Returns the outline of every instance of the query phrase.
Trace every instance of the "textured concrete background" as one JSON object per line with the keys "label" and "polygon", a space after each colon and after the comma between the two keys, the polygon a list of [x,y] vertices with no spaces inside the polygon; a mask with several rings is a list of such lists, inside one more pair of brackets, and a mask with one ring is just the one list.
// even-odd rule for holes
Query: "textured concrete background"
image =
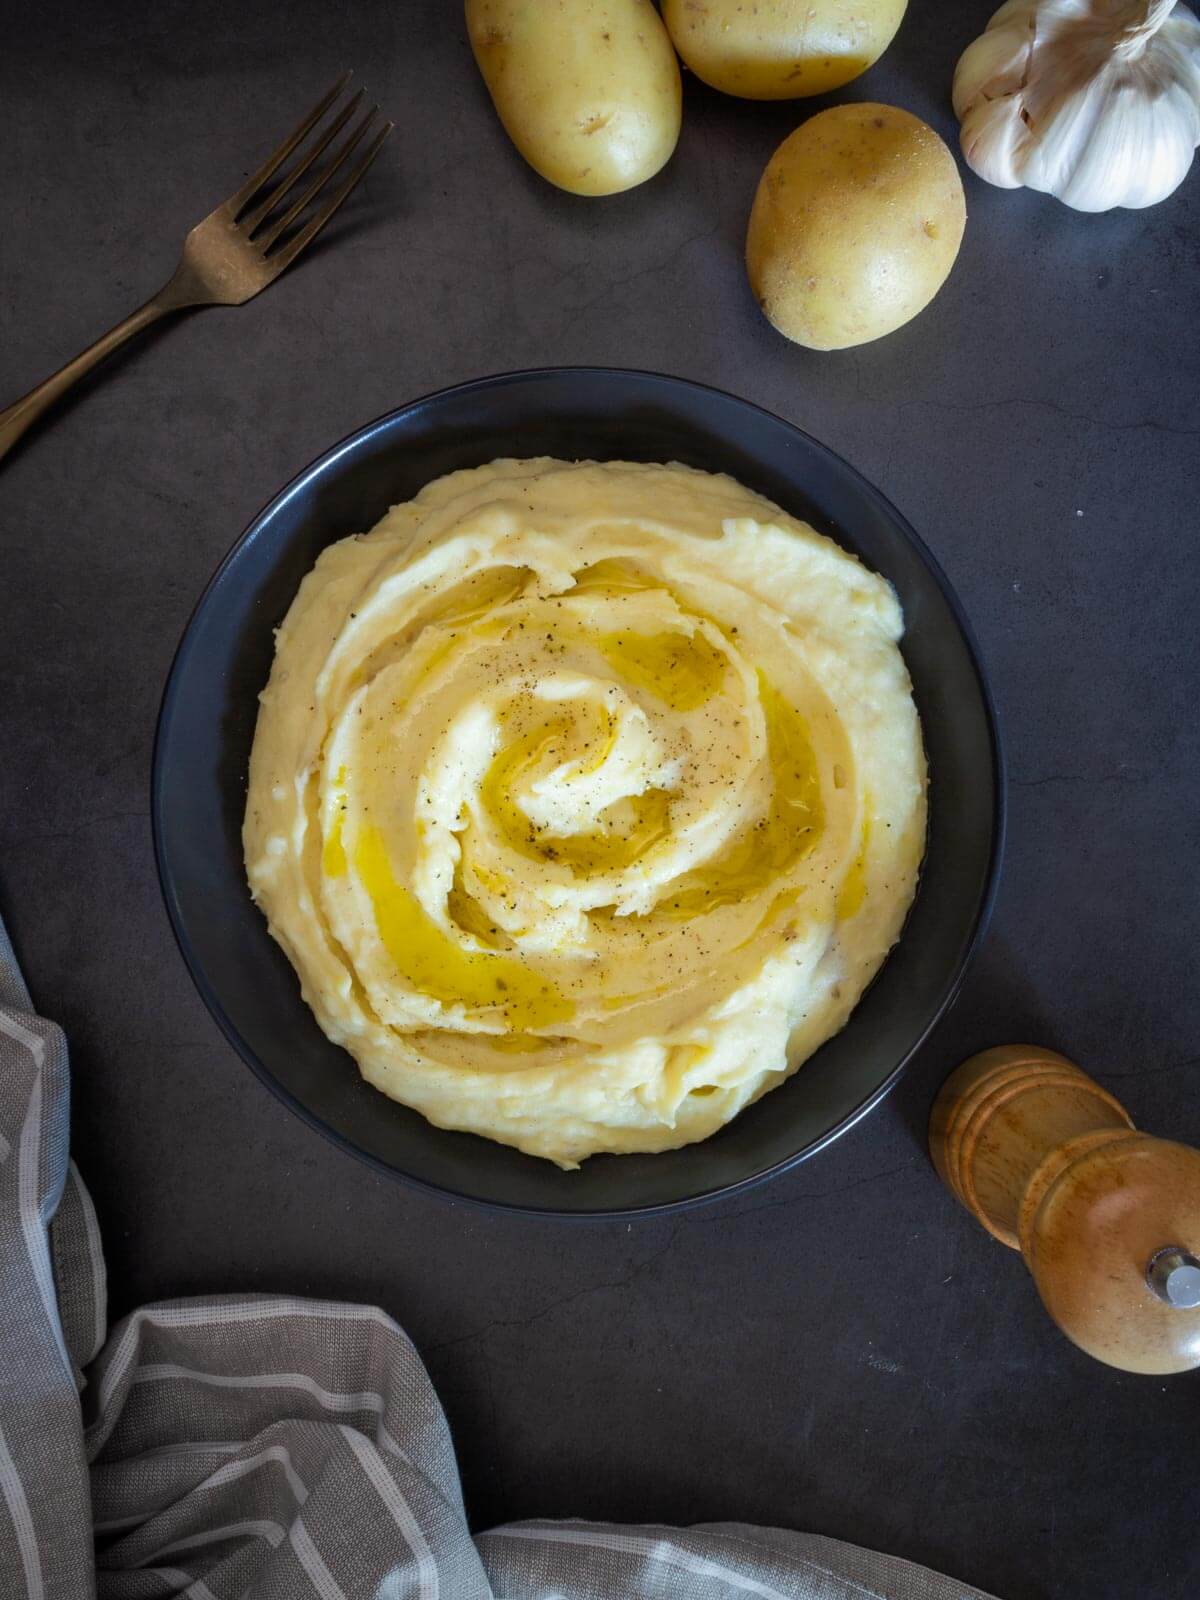
{"label": "textured concrete background", "polygon": [[[921,1146],[929,1101],[944,1071],[977,1046],[1027,1036],[1061,1048],[1097,1073],[1150,1129],[1200,1142],[1198,744],[1200,173],[1154,211],[1084,218],[1040,196],[991,190],[967,175],[969,224],[960,261],[936,304],[905,330],[857,352],[817,356],[786,345],[757,315],[739,255],[757,173],[809,106],[752,106],[687,84],[684,134],[671,166],[647,187],[605,202],[570,199],[526,170],[499,130],[469,56],[457,0],[277,5],[1,3],[0,403],[22,392],[158,287],[187,228],[233,187],[344,64],[353,64],[399,125],[386,156],[326,244],[252,306],[175,323],[112,364],[2,467],[0,899],[38,1003],[68,1028],[75,1069],[75,1151],[96,1196],[110,1256],[114,1314],[146,1298],[213,1290],[289,1290],[379,1302],[415,1336],[449,1409],[475,1523],[536,1513],[682,1521],[727,1517],[810,1528],[928,1562],[1013,1600],[1192,1600],[1200,1588],[1197,1381],[1127,1378],[1084,1359],[1050,1327],[1019,1261],[986,1238],[941,1190]],[[994,927],[955,1010],[891,1100],[829,1151],[755,1194],[670,1221],[572,1226],[495,1217],[408,1192],[329,1147],[271,1099],[220,1040],[176,955],[155,881],[147,812],[151,739],[162,681],[190,609],[211,569],[262,501],[323,447],[372,416],[434,387],[501,369],[572,362],[652,367],[724,386],[795,420],[876,480],[933,545],[976,624],[1004,720],[1012,775],[1010,845]],[[956,55],[985,22],[992,0],[913,0],[894,47],[845,97],[906,105],[952,138],[949,86]]]}

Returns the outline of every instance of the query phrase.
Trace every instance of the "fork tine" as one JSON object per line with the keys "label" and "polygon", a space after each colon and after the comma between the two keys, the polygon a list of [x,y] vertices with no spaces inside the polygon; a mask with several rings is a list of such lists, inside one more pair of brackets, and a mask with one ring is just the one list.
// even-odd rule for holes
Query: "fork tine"
{"label": "fork tine", "polygon": [[322,154],[358,108],[365,94],[365,89],[360,88],[333,120],[325,132],[304,157],[288,174],[280,185],[266,195],[262,202],[237,220],[239,227],[251,234],[292,189],[296,183]]}
{"label": "fork tine", "polygon": [[352,77],[352,71],[346,71],[286,140],[270,155],[262,166],[227,203],[235,217],[259,189],[266,182],[306,136],[346,88]]}
{"label": "fork tine", "polygon": [[290,265],[301,251],[313,240],[365,175],[395,124],[389,121],[380,129],[355,167],[323,208],[292,241],[269,260],[269,264],[278,264],[280,271]]}
{"label": "fork tine", "polygon": [[306,189],[281,218],[263,235],[254,241],[266,252],[280,238],[343,165],[361,141],[380,109],[377,105],[369,109],[348,137],[332,162],[323,170],[317,173]]}

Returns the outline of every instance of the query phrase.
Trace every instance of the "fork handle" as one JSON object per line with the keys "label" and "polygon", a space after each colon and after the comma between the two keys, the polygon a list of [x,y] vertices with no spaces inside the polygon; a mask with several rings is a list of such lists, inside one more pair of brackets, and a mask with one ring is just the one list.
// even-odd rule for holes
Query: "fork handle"
{"label": "fork handle", "polygon": [[161,292],[111,329],[70,362],[0,414],[0,459],[4,456],[39,416],[79,380],[130,338],[164,316],[182,308],[179,301]]}

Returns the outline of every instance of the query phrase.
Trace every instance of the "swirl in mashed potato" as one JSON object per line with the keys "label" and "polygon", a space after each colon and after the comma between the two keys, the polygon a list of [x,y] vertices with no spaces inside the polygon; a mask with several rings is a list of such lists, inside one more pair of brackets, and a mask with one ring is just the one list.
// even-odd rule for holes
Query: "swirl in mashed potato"
{"label": "swirl in mashed potato", "polygon": [[364,534],[325,549],[281,625],[253,748],[244,841],[250,886],[326,1034],[353,1054],[368,1082],[444,1127],[470,1130],[571,1168],[595,1152],[657,1151],[705,1138],[782,1080],[844,1023],[897,937],[915,888],[925,835],[925,760],[900,640],[903,618],[891,587],[841,548],[730,479],[682,467],[505,460],[439,479]]}

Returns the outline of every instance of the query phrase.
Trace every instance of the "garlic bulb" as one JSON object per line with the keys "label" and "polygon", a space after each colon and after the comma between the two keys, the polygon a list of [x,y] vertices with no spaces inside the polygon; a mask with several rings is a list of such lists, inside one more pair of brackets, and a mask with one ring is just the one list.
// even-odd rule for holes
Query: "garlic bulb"
{"label": "garlic bulb", "polygon": [[967,48],[957,66],[953,88],[954,109],[961,122],[961,145],[968,164],[987,181],[1005,188],[1026,186],[1052,194],[1079,211],[1098,212],[1117,206],[1141,208],[1163,200],[1184,180],[1200,137],[1200,23],[1190,10],[1172,0],[1009,0],[993,16],[986,31]]}

